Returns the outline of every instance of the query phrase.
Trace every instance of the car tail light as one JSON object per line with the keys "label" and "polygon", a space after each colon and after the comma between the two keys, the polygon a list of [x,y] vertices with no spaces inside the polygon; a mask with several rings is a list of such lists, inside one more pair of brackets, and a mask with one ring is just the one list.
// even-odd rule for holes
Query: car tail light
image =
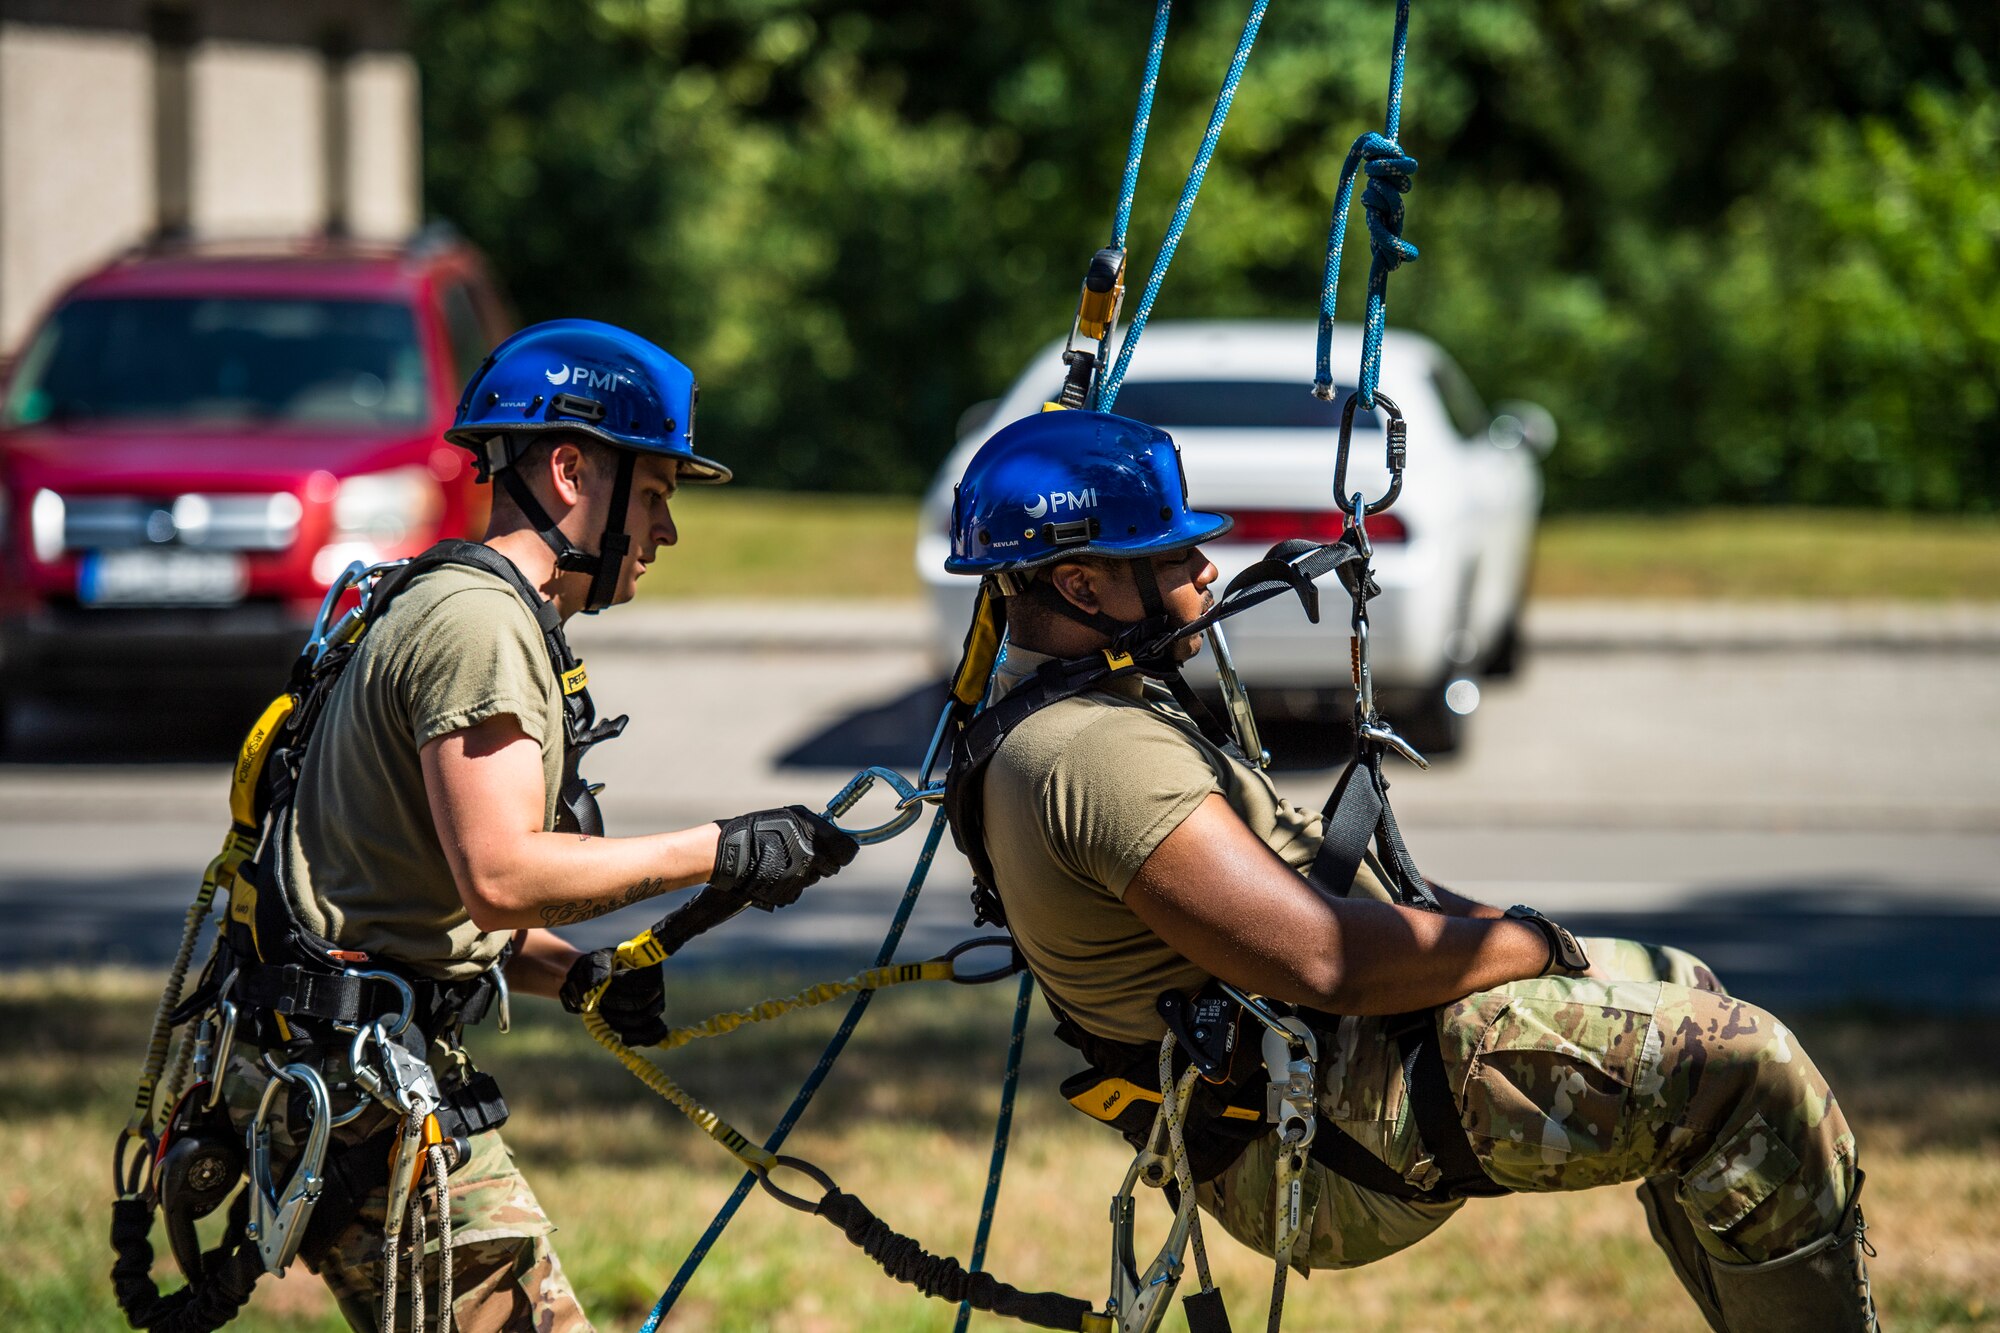
{"label": "car tail light", "polygon": [[[1268,547],[1282,541],[1302,537],[1318,542],[1329,542],[1338,538],[1345,527],[1346,516],[1337,510],[1237,510],[1232,513],[1236,524],[1225,540],[1250,546]],[[1391,513],[1367,517],[1364,528],[1372,542],[1391,544],[1406,542],[1408,533],[1401,519]]]}

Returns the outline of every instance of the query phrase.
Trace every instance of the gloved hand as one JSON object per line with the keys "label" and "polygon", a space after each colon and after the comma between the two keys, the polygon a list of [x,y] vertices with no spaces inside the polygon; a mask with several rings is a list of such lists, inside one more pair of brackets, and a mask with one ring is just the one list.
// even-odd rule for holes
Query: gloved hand
{"label": "gloved hand", "polygon": [[570,1013],[581,1013],[588,994],[609,975],[612,979],[596,1009],[616,1036],[628,1046],[641,1047],[657,1044],[670,1030],[664,1020],[664,966],[658,965],[613,974],[616,962],[616,948],[605,948],[582,955],[571,966],[559,994],[561,1003]]}
{"label": "gloved hand", "polygon": [[710,888],[729,894],[743,895],[753,905],[769,912],[795,901],[803,889],[852,862],[859,845],[827,820],[799,805],[744,814],[723,822]]}

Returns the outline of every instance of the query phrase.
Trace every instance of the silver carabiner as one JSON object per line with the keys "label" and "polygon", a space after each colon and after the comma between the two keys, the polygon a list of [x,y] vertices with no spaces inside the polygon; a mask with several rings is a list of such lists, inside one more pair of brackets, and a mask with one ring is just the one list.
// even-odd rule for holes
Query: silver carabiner
{"label": "silver carabiner", "polygon": [[[942,783],[921,789],[894,770],[883,766],[871,766],[856,774],[831,800],[823,813],[825,818],[858,844],[869,845],[888,840],[912,826],[919,817],[923,803],[939,801],[943,796]],[[851,830],[838,824],[839,818],[853,808],[879,780],[894,790],[899,798],[892,816],[880,825]]]}
{"label": "silver carabiner", "polygon": [[[1379,390],[1374,394],[1375,404],[1387,411],[1387,430],[1386,461],[1390,478],[1388,487],[1380,499],[1366,506],[1364,515],[1374,515],[1387,510],[1400,494],[1407,454],[1407,425],[1398,405]],[[1348,395],[1342,409],[1335,469],[1334,493],[1344,504],[1348,493],[1346,481],[1354,417],[1361,398],[1358,389]]]}
{"label": "silver carabiner", "polygon": [[[245,1234],[255,1242],[266,1271],[281,1274],[295,1256],[324,1183],[322,1174],[332,1119],[326,1084],[317,1070],[301,1062],[278,1067],[267,1059],[266,1068],[272,1075],[247,1132],[250,1213]],[[306,1144],[294,1161],[281,1188],[271,1181],[269,1114],[280,1085],[303,1086],[310,1101],[311,1122]]]}
{"label": "silver carabiner", "polygon": [[1138,1269],[1133,1246],[1134,1237],[1135,1187],[1142,1178],[1150,1178],[1146,1167],[1158,1164],[1158,1154],[1143,1149],[1135,1158],[1111,1204],[1112,1242],[1112,1266],[1110,1292],[1103,1315],[1115,1321],[1119,1333],[1153,1333],[1164,1321],[1185,1266],[1182,1258],[1192,1229],[1197,1203],[1192,1193],[1184,1194],[1165,1242],[1143,1273]]}

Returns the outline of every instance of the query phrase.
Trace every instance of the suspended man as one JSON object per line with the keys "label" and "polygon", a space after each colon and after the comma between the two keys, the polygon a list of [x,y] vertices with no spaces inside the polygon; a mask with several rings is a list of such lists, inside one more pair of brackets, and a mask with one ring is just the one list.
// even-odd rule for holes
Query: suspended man
{"label": "suspended man", "polygon": [[[1378,860],[1336,884],[1308,879],[1323,839],[1322,815],[1290,805],[1225,737],[1191,717],[1179,668],[1201,641],[1172,635],[1211,605],[1216,574],[1200,547],[1229,531],[1228,517],[1190,508],[1176,447],[1166,432],[1106,413],[1050,411],[1003,428],[972,459],[957,490],[950,571],[988,578],[1003,596],[1009,639],[983,738],[955,757],[947,806],[989,915],[1003,916],[1059,1018],[1059,1030],[1093,1065],[1070,1089],[1078,1105],[1143,1140],[1153,1109],[1120,1119],[1118,1098],[1084,1090],[1158,1085],[1157,1056],[1170,1016],[1223,983],[1296,1008],[1317,1036],[1317,1132],[1304,1182],[1304,1227],[1292,1258],[1299,1269],[1361,1266],[1408,1247],[1440,1227],[1472,1196],[1635,1183],[1653,1235],[1712,1327],[1724,1333],[1835,1333],[1873,1329],[1855,1140],[1829,1087],[1793,1034],[1770,1013],[1730,995],[1703,962],[1679,950],[1614,939],[1580,940],[1525,906],[1502,911],[1435,888],[1439,911],[1396,905]],[[1253,1057],[1250,1072],[1203,1081],[1189,1146],[1200,1207],[1244,1244],[1272,1255],[1277,1140],[1258,1109],[1266,1085]],[[1049,522],[1044,496],[1086,492],[1089,510]],[[1126,650],[1147,640],[1168,646],[1149,661]]]}

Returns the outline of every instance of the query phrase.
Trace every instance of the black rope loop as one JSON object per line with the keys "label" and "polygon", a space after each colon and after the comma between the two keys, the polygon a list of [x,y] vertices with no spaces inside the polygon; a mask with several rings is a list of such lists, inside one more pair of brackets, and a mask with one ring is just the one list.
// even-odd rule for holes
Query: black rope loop
{"label": "black rope loop", "polygon": [[[990,983],[1016,975],[1025,968],[1025,961],[1010,935],[991,935],[978,937],[961,942],[941,956],[940,961],[954,964],[951,980],[954,984],[975,985]],[[1008,950],[1008,958],[1004,964],[979,973],[961,973],[956,965],[960,956],[977,949],[1003,947]]]}

